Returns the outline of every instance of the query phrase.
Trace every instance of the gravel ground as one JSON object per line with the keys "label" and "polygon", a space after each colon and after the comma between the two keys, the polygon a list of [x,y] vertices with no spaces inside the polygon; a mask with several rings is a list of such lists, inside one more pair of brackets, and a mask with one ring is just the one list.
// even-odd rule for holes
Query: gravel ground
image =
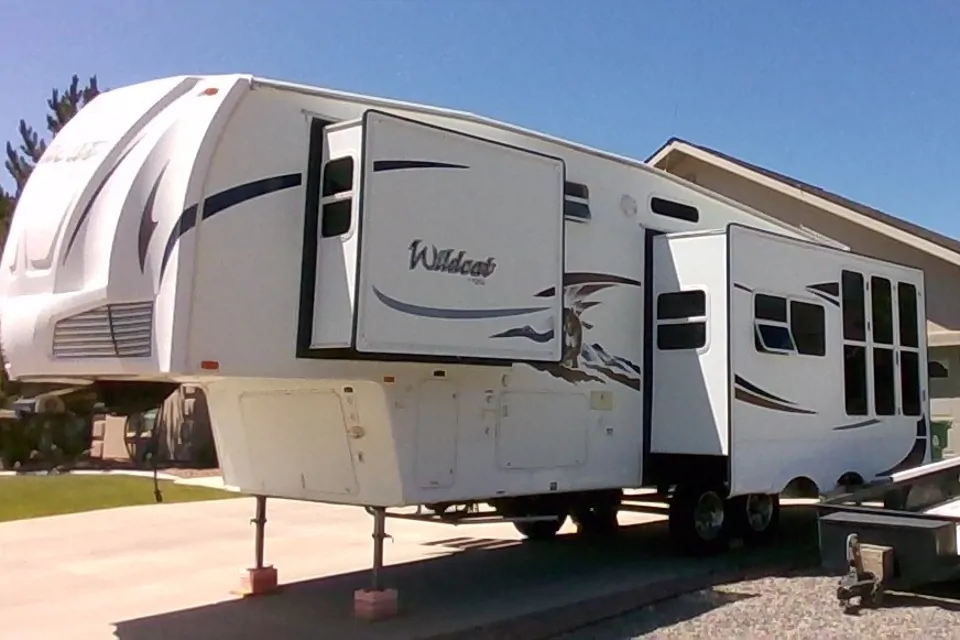
{"label": "gravel ground", "polygon": [[960,638],[960,598],[960,586],[939,589],[940,596],[886,594],[883,608],[862,610],[858,615],[843,614],[835,595],[837,578],[798,573],[792,577],[773,577],[726,585],[690,594],[645,608],[624,616],[562,636],[562,640],[629,640],[643,638],[711,638],[760,640],[764,638],[825,640],[857,638],[885,639],[890,638]]}

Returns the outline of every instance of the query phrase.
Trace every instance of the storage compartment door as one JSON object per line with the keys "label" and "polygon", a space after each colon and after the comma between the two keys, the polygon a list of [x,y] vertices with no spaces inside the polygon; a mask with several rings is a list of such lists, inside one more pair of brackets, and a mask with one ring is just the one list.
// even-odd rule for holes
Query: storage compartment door
{"label": "storage compartment door", "polygon": [[359,352],[495,360],[559,361],[561,354],[564,162],[557,159],[370,110],[364,117],[364,132],[356,348]]}

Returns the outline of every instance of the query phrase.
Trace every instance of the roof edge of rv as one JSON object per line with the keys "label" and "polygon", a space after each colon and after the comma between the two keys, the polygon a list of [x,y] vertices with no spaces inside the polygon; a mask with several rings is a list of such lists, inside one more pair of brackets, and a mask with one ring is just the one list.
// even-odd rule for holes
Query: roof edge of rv
{"label": "roof edge of rv", "polygon": [[741,210],[796,233],[800,233],[815,241],[848,251],[850,247],[831,238],[825,238],[798,227],[794,227],[772,216],[738,201],[689,181],[640,160],[555,136],[542,132],[467,111],[338,90],[260,76],[241,74],[225,74],[220,77],[247,78],[251,90],[261,87],[300,93],[313,96],[352,101],[386,109],[395,108],[444,117],[456,118],[475,124],[498,128],[560,146],[617,162],[652,173]]}

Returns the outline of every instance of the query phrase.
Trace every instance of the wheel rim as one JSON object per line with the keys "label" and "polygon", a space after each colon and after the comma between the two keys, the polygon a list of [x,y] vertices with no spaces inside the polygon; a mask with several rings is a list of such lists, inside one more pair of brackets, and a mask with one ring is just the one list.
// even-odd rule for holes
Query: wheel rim
{"label": "wheel rim", "polygon": [[699,537],[704,540],[710,541],[719,537],[723,526],[724,518],[724,502],[715,492],[708,492],[701,495],[694,510],[694,527]]}
{"label": "wheel rim", "polygon": [[766,530],[770,525],[773,518],[774,506],[772,497],[763,493],[762,495],[751,495],[746,498],[746,519],[749,526],[753,531],[760,532]]}

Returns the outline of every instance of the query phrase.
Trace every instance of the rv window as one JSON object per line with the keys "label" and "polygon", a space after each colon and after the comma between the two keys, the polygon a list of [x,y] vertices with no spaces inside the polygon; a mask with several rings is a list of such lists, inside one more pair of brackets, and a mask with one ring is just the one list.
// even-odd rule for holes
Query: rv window
{"label": "rv window", "polygon": [[847,415],[868,415],[867,387],[866,348],[862,346],[846,344],[844,350],[845,405]]}
{"label": "rv window", "polygon": [[699,349],[706,345],[706,322],[689,322],[684,323],[660,324],[657,328],[657,348],[664,351],[673,350]]}
{"label": "rv window", "polygon": [[892,297],[892,288],[890,280],[875,276],[871,278],[870,290],[872,315],[872,322],[873,342],[883,344],[892,345],[894,341]]}
{"label": "rv window", "polygon": [[321,236],[325,238],[336,237],[344,234],[348,232],[351,226],[352,206],[352,199],[344,199],[342,200],[334,201],[323,205],[321,219]]}
{"label": "rv window", "polygon": [[664,293],[659,295],[657,301],[657,320],[663,320],[706,316],[706,301],[705,292],[701,290],[691,290],[682,292]]}
{"label": "rv window", "polygon": [[589,190],[587,186],[583,184],[568,181],[564,183],[564,216],[578,220],[586,221],[591,219],[591,213],[589,205]]}
{"label": "rv window", "polygon": [[587,186],[583,184],[568,181],[564,183],[564,195],[585,200],[589,200],[589,190]]}
{"label": "rv window", "polygon": [[876,415],[885,416],[894,415],[896,409],[895,386],[895,372],[894,353],[892,348],[873,348],[874,387],[874,398]]}
{"label": "rv window", "polygon": [[841,278],[842,286],[842,300],[843,336],[845,340],[866,341],[864,298],[864,278],[862,274],[843,269]]}
{"label": "rv window", "polygon": [[353,187],[354,159],[348,155],[347,157],[340,158],[328,161],[323,169],[323,180],[322,197],[326,197],[345,192],[351,191]]}
{"label": "rv window", "polygon": [[699,213],[696,207],[657,197],[653,197],[650,202],[650,206],[653,213],[663,216],[694,223],[699,222]]}
{"label": "rv window", "polygon": [[917,416],[921,414],[920,380],[919,353],[915,351],[900,351],[900,371],[903,414],[909,416]]}
{"label": "rv window", "polygon": [[756,294],[754,301],[755,313],[755,318],[759,320],[769,320],[786,323],[788,319],[787,304],[786,298],[764,294]]}
{"label": "rv window", "polygon": [[758,323],[756,325],[757,338],[762,351],[794,351],[794,344],[789,331],[786,326]]}
{"label": "rv window", "polygon": [[898,286],[898,294],[900,346],[919,348],[917,288],[912,284],[900,282]]}
{"label": "rv window", "polygon": [[822,356],[826,355],[825,322],[825,308],[821,305],[798,301],[790,301],[790,328],[798,353],[803,355]]}

